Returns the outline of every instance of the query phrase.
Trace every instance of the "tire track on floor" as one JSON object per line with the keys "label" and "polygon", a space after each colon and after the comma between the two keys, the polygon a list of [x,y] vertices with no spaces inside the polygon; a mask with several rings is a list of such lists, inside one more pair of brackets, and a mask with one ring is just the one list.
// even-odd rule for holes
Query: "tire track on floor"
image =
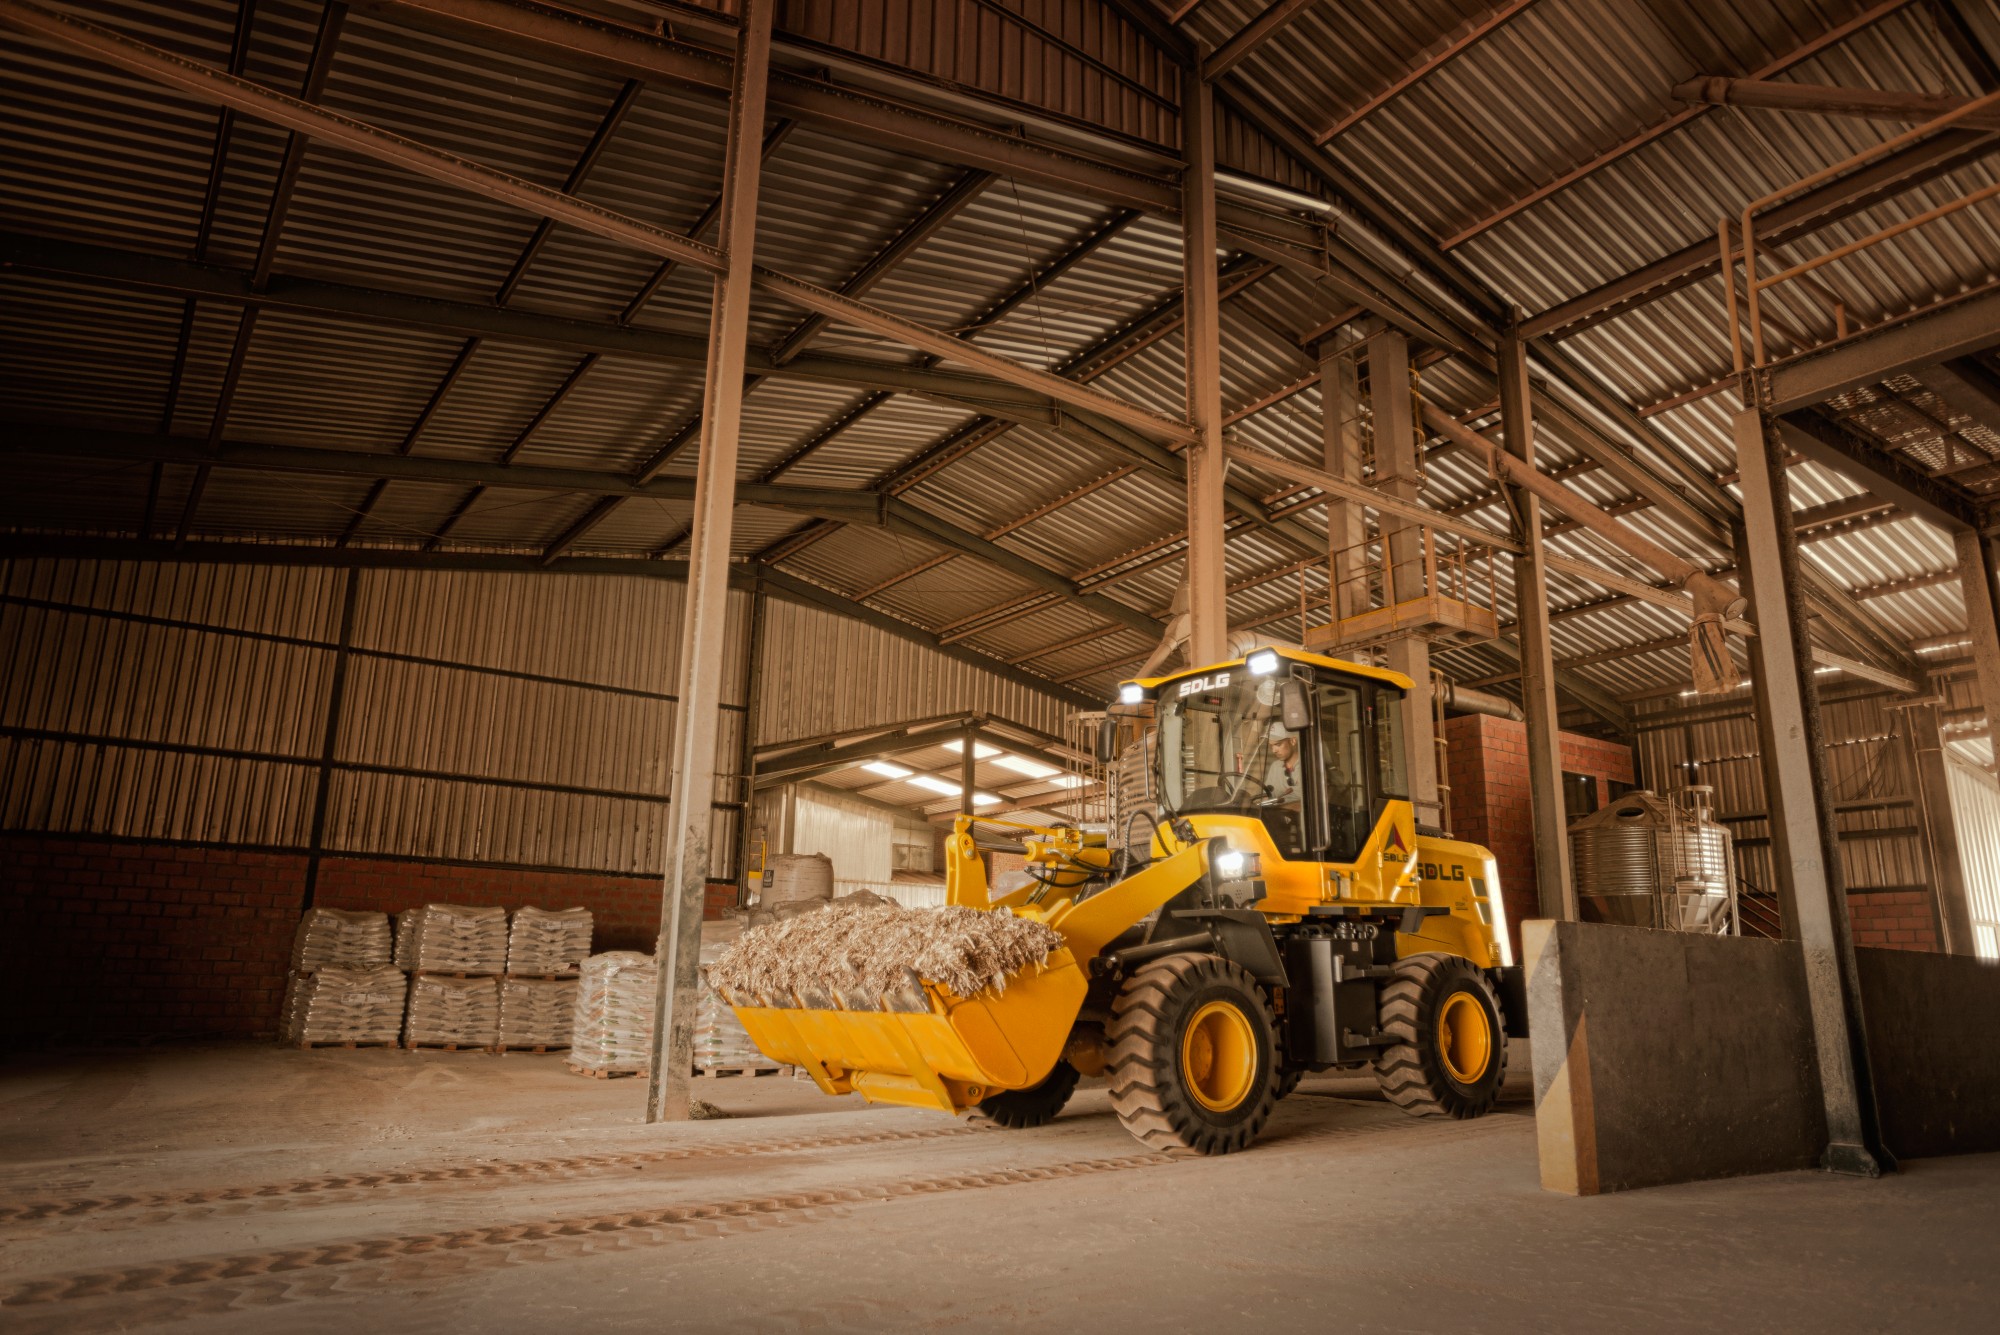
{"label": "tire track on floor", "polygon": [[125,1323],[173,1320],[321,1298],[414,1282],[431,1282],[503,1266],[579,1259],[593,1255],[847,1218],[855,1208],[937,1195],[1056,1181],[1183,1163],[1166,1155],[1143,1153],[1037,1166],[896,1180],[727,1200],[424,1233],[379,1236],[257,1252],[226,1254],[124,1268],[75,1273],[16,1282],[0,1294],[11,1330],[75,1329],[86,1317],[71,1304],[136,1295],[134,1302],[114,1301],[88,1317]]}
{"label": "tire track on floor", "polygon": [[[8,1331],[51,1332],[98,1326],[180,1321],[240,1310],[369,1294],[387,1286],[441,1282],[506,1266],[572,1261],[602,1254],[849,1218],[855,1208],[932,1195],[1022,1185],[1168,1165],[1225,1165],[1230,1159],[1191,1159],[1141,1151],[1130,1155],[804,1190],[719,1201],[645,1208],[440,1231],[340,1239],[256,1252],[229,1253],[17,1280],[0,1291]],[[1462,1122],[1397,1117],[1351,1126],[1310,1126],[1276,1129],[1261,1152],[1280,1155],[1326,1144],[1400,1135],[1422,1141],[1498,1129],[1485,1120]],[[844,1147],[974,1135],[1013,1140],[1009,1133],[943,1126],[925,1131],[786,1138],[649,1153],[652,1157],[747,1152],[754,1146]],[[485,1174],[427,1175],[424,1185],[448,1187],[491,1177]],[[504,1174],[516,1165],[474,1165]],[[632,1156],[590,1156],[592,1163]]]}
{"label": "tire track on floor", "polygon": [[206,1217],[229,1205],[269,1203],[272,1208],[292,1209],[301,1204],[352,1202],[360,1192],[456,1185],[484,1186],[521,1181],[548,1182],[583,1178],[668,1163],[932,1141],[945,1138],[993,1134],[983,1129],[956,1124],[919,1130],[866,1132],[717,1142],[662,1149],[542,1159],[469,1163],[408,1170],[332,1174],[283,1182],[62,1199],[48,1198],[0,1202],[0,1225],[43,1224],[109,1213],[159,1211],[133,1223],[133,1227]]}

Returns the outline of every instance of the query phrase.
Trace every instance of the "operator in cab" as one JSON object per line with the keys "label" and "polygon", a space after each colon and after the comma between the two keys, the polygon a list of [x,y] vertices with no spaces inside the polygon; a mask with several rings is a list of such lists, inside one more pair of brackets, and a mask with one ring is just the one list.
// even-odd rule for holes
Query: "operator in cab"
{"label": "operator in cab", "polygon": [[1267,734],[1269,761],[1263,778],[1264,794],[1260,800],[1298,810],[1303,799],[1302,783],[1298,754],[1298,738],[1275,718],[1269,724]]}

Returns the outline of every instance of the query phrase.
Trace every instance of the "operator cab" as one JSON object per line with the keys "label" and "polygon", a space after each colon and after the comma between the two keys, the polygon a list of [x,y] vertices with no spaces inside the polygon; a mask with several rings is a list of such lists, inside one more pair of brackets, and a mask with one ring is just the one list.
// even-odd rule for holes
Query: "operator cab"
{"label": "operator cab", "polygon": [[1262,821],[1278,851],[1288,860],[1350,864],[1361,855],[1388,801],[1409,799],[1402,716],[1407,682],[1398,675],[1294,651],[1261,649],[1236,662],[1175,677],[1125,683],[1121,703],[1155,700],[1154,794],[1165,817],[1228,813]]}

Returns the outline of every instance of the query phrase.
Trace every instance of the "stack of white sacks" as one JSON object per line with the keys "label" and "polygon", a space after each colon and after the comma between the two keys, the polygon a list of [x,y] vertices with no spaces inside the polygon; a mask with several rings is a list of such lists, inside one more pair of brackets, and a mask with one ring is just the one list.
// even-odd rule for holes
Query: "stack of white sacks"
{"label": "stack of white sacks", "polygon": [[461,973],[471,975],[499,975],[507,970],[508,916],[504,908],[430,903],[417,911],[406,966],[419,973]]}
{"label": "stack of white sacks", "polygon": [[[779,1069],[780,1064],[770,1059],[755,1046],[732,1008],[712,989],[703,984],[700,988],[700,1003],[696,1013],[693,1064],[696,1070]],[[704,968],[737,941],[742,925],[740,921],[705,923],[699,961]]]}
{"label": "stack of white sacks", "polygon": [[360,969],[324,968],[311,973],[292,973],[285,1001],[283,1036],[286,1042],[304,1045],[368,1044],[395,1045],[402,1026],[406,992],[406,976],[392,966],[386,964]]}
{"label": "stack of white sacks", "polygon": [[324,968],[367,968],[391,963],[391,941],[388,917],[382,912],[350,911],[317,907],[305,911],[295,935],[290,968],[302,974]]}
{"label": "stack of white sacks", "polygon": [[508,939],[507,974],[500,984],[498,1045],[503,1048],[556,1049],[569,1047],[581,963],[589,954],[594,921],[588,909],[576,908],[553,911],[528,906],[513,913]]}
{"label": "stack of white sacks", "polygon": [[473,977],[419,973],[411,976],[405,1042],[410,1047],[433,1045],[488,1049],[497,1043],[499,1015],[499,979],[493,976]]}
{"label": "stack of white sacks", "polygon": [[588,1073],[620,1073],[646,1071],[649,1065],[657,971],[653,957],[639,952],[615,951],[594,955],[583,962],[574,1002],[570,1065]]}
{"label": "stack of white sacks", "polygon": [[525,907],[514,912],[508,936],[506,971],[511,976],[575,976],[583,960],[589,956],[593,932],[593,918],[588,910],[580,907],[556,911]]}
{"label": "stack of white sacks", "polygon": [[[585,960],[577,992],[570,1064],[587,1072],[641,1072],[650,1067],[657,970],[652,956],[636,952],[607,952]],[[695,1020],[693,1065],[696,1070],[783,1069],[756,1047],[731,1008],[711,989],[701,984]],[[705,966],[735,942],[742,922],[705,923],[700,962]]]}
{"label": "stack of white sacks", "polygon": [[500,981],[498,1045],[503,1048],[561,1049],[571,1046],[573,1020],[579,985],[578,979],[517,978],[510,976]]}
{"label": "stack of white sacks", "polygon": [[422,908],[409,908],[394,914],[393,945],[393,962],[396,967],[407,972],[414,969],[415,934],[424,911]]}
{"label": "stack of white sacks", "polygon": [[505,908],[431,903],[413,912],[404,960],[411,973],[408,1014],[404,1034],[405,1046],[440,1046],[491,1049],[499,1042],[499,976],[506,967],[507,915]]}
{"label": "stack of white sacks", "polygon": [[402,1020],[405,996],[404,977],[391,966],[391,934],[386,914],[315,907],[305,913],[296,932],[280,1022],[281,1041],[298,1044],[330,1044],[393,1043]]}

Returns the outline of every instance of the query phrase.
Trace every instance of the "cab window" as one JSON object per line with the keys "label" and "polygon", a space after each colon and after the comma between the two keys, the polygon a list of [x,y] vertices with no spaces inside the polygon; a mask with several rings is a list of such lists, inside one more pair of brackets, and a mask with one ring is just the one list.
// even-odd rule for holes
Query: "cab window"
{"label": "cab window", "polygon": [[1400,693],[1378,688],[1375,692],[1372,706],[1379,791],[1381,796],[1408,800],[1410,795],[1403,732],[1403,698]]}
{"label": "cab window", "polygon": [[1353,687],[1329,683],[1319,686],[1318,714],[1328,825],[1327,861],[1347,862],[1357,857],[1372,827],[1372,813],[1367,784],[1364,714],[1361,691]]}

